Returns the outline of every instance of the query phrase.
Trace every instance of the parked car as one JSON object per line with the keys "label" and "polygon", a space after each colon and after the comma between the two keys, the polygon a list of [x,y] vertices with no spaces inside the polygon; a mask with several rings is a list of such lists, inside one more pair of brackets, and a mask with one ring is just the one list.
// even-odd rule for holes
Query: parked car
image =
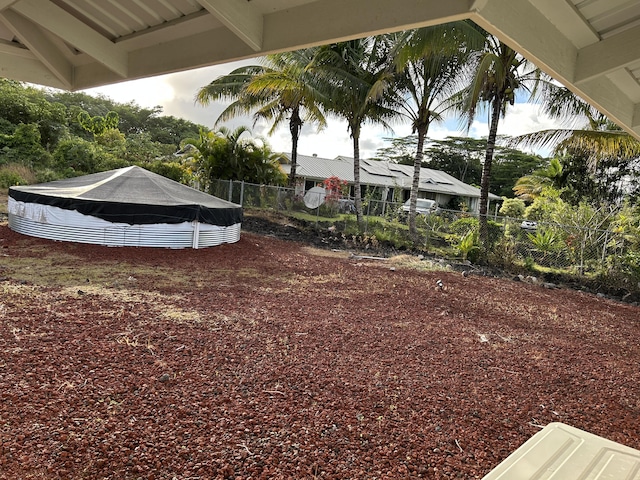
{"label": "parked car", "polygon": [[[439,210],[438,204],[434,201],[436,200],[418,198],[416,201],[416,213],[422,215],[427,215],[438,212]],[[410,210],[410,198],[402,205],[401,209],[401,213],[408,214]]]}
{"label": "parked car", "polygon": [[521,228],[527,230],[532,230],[532,231],[537,229],[537,222],[533,221],[524,220],[521,224]]}

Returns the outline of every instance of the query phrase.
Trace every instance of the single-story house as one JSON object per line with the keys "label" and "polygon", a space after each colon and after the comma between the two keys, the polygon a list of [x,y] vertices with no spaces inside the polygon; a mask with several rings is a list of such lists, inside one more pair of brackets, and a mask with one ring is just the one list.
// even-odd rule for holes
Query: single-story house
{"label": "single-story house", "polygon": [[[364,159],[360,159],[360,182],[364,189],[376,187],[385,189],[387,201],[405,201],[409,198],[413,179],[413,166],[397,164],[392,162]],[[449,206],[451,200],[456,198],[460,201],[465,202],[470,212],[478,213],[479,207],[480,189],[467,184],[444,172],[422,167],[420,173],[420,177],[418,197],[435,200],[439,206],[445,208]],[[333,159],[322,158],[315,155],[311,156],[298,154],[296,176],[299,180],[297,188],[301,194],[330,177],[337,177],[352,186],[354,182],[353,157],[339,156]],[[291,167],[289,154],[284,154],[290,162],[282,164],[283,170],[289,175]],[[500,196],[489,194],[489,201],[501,200]]]}

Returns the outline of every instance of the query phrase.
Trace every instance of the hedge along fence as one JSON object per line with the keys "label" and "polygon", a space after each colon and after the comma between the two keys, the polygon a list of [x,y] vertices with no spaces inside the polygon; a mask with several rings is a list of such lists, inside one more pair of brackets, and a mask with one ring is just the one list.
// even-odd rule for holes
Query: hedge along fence
{"label": "hedge along fence", "polygon": [[[490,261],[500,266],[514,265],[531,271],[554,272],[580,277],[593,277],[600,276],[624,283],[629,289],[640,290],[640,253],[637,249],[639,243],[626,235],[608,230],[592,229],[575,226],[538,222],[534,229],[523,228],[523,220],[495,215],[489,215],[491,251]],[[297,198],[291,188],[251,184],[237,181],[217,181],[212,184],[212,194],[249,208],[263,208],[288,213],[304,211],[319,218],[331,217],[339,213],[352,213],[353,199],[344,198],[332,205],[325,205],[312,210],[305,207],[301,197]],[[419,247],[429,249],[431,245],[447,243],[450,256],[473,261],[477,246],[477,215],[468,212],[452,210],[442,210],[438,213],[421,218],[419,224],[425,243]],[[367,220],[363,234],[367,234],[376,217],[396,224],[404,222],[400,202],[390,202],[383,198],[382,192],[371,189],[363,199],[363,212]],[[344,219],[344,227],[354,223]]]}

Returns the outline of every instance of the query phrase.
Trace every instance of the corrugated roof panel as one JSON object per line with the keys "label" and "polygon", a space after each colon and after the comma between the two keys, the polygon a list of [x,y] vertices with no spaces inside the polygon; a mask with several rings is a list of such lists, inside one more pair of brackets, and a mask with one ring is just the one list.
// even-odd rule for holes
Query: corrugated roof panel
{"label": "corrugated roof panel", "polygon": [[[109,3],[105,2],[99,3],[89,1],[77,2],[68,2],[73,9],[72,13],[77,17],[79,14],[93,24],[99,26],[102,31],[107,33],[110,38],[114,38],[131,33],[131,28],[129,24],[110,12],[114,10]],[[115,12],[121,12],[117,8]]]}
{"label": "corrugated roof panel", "polygon": [[114,39],[121,37],[169,22],[204,9],[196,0],[138,0],[134,1],[128,0],[57,0],[56,3],[62,8],[77,18],[83,21],[102,34],[109,38]]}
{"label": "corrugated roof panel", "polygon": [[313,156],[298,155],[297,160],[298,163],[296,175],[317,179],[325,179],[331,176],[335,176],[343,180],[350,182],[354,182],[353,171],[353,165],[339,159],[332,160]]}
{"label": "corrugated roof panel", "polygon": [[624,30],[640,24],[640,5],[638,2],[626,0],[573,0],[574,5],[580,13],[598,33],[603,38],[619,33]]}
{"label": "corrugated roof panel", "polygon": [[[411,189],[413,173],[413,166],[396,164],[387,162],[365,159],[361,161],[361,185],[385,186],[391,188],[399,187],[406,189]],[[331,159],[327,159],[314,156],[298,155],[297,175],[311,179],[322,180],[332,175],[353,184],[353,158],[342,156]],[[449,195],[476,198],[480,196],[480,190],[456,179],[443,171],[421,168],[420,190]],[[500,198],[492,193],[489,197],[494,200]]]}
{"label": "corrugated roof panel", "polygon": [[[39,222],[21,216],[9,214],[9,226],[12,230],[25,235],[59,241],[94,244],[109,246],[155,247],[168,248],[201,248],[215,246],[224,243],[234,243],[240,240],[241,223],[226,227],[218,227],[200,224],[197,231],[166,225],[142,225],[124,226],[120,225],[106,228],[97,228],[92,225],[61,225]],[[194,232],[198,237],[194,246]]]}
{"label": "corrugated roof panel", "polygon": [[435,182],[445,184],[451,184],[455,183],[455,178],[448,174],[444,172],[437,170],[422,167],[421,170],[421,177],[425,177],[433,179]]}
{"label": "corrugated roof panel", "polygon": [[360,163],[363,170],[373,175],[379,175],[388,177],[392,175],[388,166],[387,162],[376,161],[366,160],[361,160]]}

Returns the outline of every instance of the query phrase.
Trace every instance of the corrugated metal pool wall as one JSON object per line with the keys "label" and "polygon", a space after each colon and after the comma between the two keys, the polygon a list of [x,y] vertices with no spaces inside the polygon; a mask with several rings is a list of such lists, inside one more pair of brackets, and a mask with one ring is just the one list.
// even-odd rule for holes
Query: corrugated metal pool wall
{"label": "corrugated metal pool wall", "polygon": [[[202,248],[214,246],[224,243],[234,243],[240,240],[241,223],[226,227],[220,227],[214,230],[203,229],[195,227],[191,230],[173,230],[165,225],[158,226],[148,225],[117,226],[105,228],[45,224],[15,215],[9,214],[9,227],[16,232],[31,236],[53,240],[114,246],[154,247],[169,248]],[[199,238],[194,246],[194,230]]]}

